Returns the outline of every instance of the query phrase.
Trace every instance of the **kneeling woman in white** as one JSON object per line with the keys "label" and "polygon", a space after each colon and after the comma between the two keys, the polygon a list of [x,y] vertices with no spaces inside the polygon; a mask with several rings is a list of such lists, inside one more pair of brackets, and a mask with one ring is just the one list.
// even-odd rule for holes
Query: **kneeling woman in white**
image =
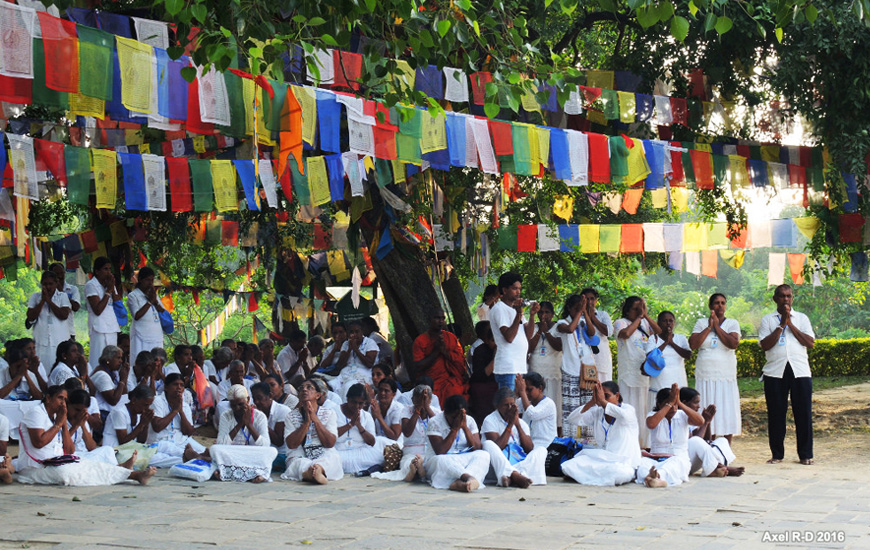
{"label": "kneeling woman in white", "polygon": [[184,377],[179,373],[173,372],[166,376],[164,383],[164,393],[156,396],[151,407],[153,414],[147,440],[147,444],[157,444],[157,453],[152,457],[150,464],[159,468],[170,467],[180,463],[184,460],[188,460],[205,451],[205,447],[193,439],[194,430],[192,409],[184,399],[185,391]]}
{"label": "kneeling woman in white", "polygon": [[649,487],[658,487],[678,485],[688,480],[690,465],[688,454],[689,425],[697,426],[703,424],[703,417],[680,401],[678,384],[674,382],[670,388],[661,388],[656,395],[656,404],[654,410],[647,415],[646,424],[650,431],[651,447],[650,451],[652,455],[670,456],[663,461],[659,462],[647,457],[642,458],[642,464],[638,467],[636,481]]}
{"label": "kneeling woman in white", "polygon": [[286,469],[282,475],[282,479],[313,482],[324,485],[329,481],[340,480],[343,476],[341,459],[335,447],[338,435],[336,417],[332,410],[318,405],[318,401],[322,395],[313,381],[307,380],[298,387],[299,405],[287,414],[285,421],[285,439],[288,449]]}
{"label": "kneeling woman in white", "polygon": [[727,438],[722,436],[712,439],[711,428],[711,422],[717,413],[716,406],[712,404],[701,410],[701,400],[699,392],[693,388],[685,387],[680,389],[680,400],[693,410],[701,414],[703,421],[690,435],[688,443],[688,452],[691,463],[690,475],[699,471],[706,477],[740,476],[745,472],[745,467],[736,467],[732,465],[736,457]]}
{"label": "kneeling woman in white", "polygon": [[365,387],[361,384],[354,384],[347,390],[347,402],[341,405],[344,424],[339,426],[337,431],[339,440],[337,446],[342,463],[344,474],[365,475],[371,474],[371,470],[382,465],[384,461],[383,454],[383,446],[376,446],[375,424],[371,414],[362,409],[366,406]]}
{"label": "kneeling woman in white", "polygon": [[429,386],[420,384],[411,392],[412,406],[405,408],[401,422],[401,434],[403,438],[402,456],[398,470],[372,474],[373,478],[395,481],[412,481],[418,477],[422,479],[425,478],[425,471],[423,457],[426,448],[428,424],[441,410],[432,405],[432,390]]}
{"label": "kneeling woman in white", "polygon": [[523,410],[522,419],[528,423],[532,440],[536,448],[540,447],[546,450],[557,436],[557,423],[559,419],[555,402],[544,394],[546,383],[542,376],[538,373],[531,372],[524,375],[518,374],[516,378],[516,392],[520,397],[523,404]]}
{"label": "kneeling woman in white", "polygon": [[[481,428],[486,439],[483,443],[483,448],[490,456],[491,464],[497,478],[499,486],[513,486],[527,489],[531,484],[546,485],[545,461],[548,450],[544,447],[536,448],[529,434],[530,430],[528,424],[519,417],[519,411],[514,398],[514,390],[508,387],[500,387],[492,401],[496,409],[485,418]],[[505,455],[507,453],[514,458],[513,462]]]}
{"label": "kneeling woman in white", "polygon": [[210,458],[218,466],[217,473],[222,481],[248,481],[257,482],[270,481],[272,464],[277,455],[277,451],[270,443],[267,416],[251,405],[248,390],[242,385],[238,384],[230,387],[227,393],[230,409],[222,414],[219,421],[219,430],[216,444],[209,449]]}
{"label": "kneeling woman in white", "polygon": [[156,471],[153,467],[140,471],[134,471],[126,467],[85,459],[57,466],[44,465],[44,461],[74,452],[75,447],[67,421],[67,391],[61,386],[51,386],[46,391],[44,403],[27,411],[22,421],[20,430],[22,453],[18,460],[19,482],[27,484],[57,484],[71,486],[96,486],[117,484],[129,479],[145,485]]}
{"label": "kneeling woman in white", "polygon": [[581,409],[577,409],[569,416],[568,421],[579,426],[586,426],[592,430],[598,448],[584,448],[573,458],[562,464],[563,474],[584,485],[613,486],[624,484],[633,480],[641,460],[636,413],[633,407],[623,401],[616,383],[609,381],[604,383],[596,382],[592,400]]}
{"label": "kneeling woman in white", "polygon": [[[113,447],[100,447],[93,438],[89,425],[89,409],[91,398],[87,391],[82,389],[68,391],[68,410],[67,417],[68,429],[74,445],[74,454],[81,458],[106,463],[114,466],[118,465]],[[134,462],[129,462],[130,467]]]}
{"label": "kneeling woman in white", "polygon": [[466,413],[468,402],[460,395],[454,395],[445,400],[443,413],[436,416],[429,423],[427,430],[428,441],[424,463],[425,469],[428,473],[432,487],[439,489],[448,489],[460,492],[471,492],[481,487],[490,465],[490,457],[482,448],[477,425],[474,419]]}

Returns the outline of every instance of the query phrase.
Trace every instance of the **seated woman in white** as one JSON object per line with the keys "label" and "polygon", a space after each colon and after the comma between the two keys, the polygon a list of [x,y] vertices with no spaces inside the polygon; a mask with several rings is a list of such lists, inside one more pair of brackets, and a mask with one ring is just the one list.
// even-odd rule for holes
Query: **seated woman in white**
{"label": "seated woman in white", "polygon": [[112,408],[107,418],[103,432],[102,446],[115,447],[131,442],[145,443],[147,439],[151,421],[155,413],[151,407],[155,398],[154,390],[150,386],[138,385],[129,393],[127,402]]}
{"label": "seated woman in white", "polygon": [[282,479],[311,482],[321,484],[341,479],[343,474],[341,457],[335,448],[338,437],[337,423],[335,413],[331,410],[318,405],[318,400],[324,396],[312,380],[306,380],[298,387],[299,404],[297,408],[291,410],[285,420],[285,439],[288,449],[285,473],[281,474]]}
{"label": "seated woman in white", "polygon": [[471,492],[482,487],[490,465],[490,457],[482,448],[477,425],[473,418],[466,413],[468,406],[466,400],[460,395],[455,395],[445,399],[444,412],[434,417],[429,423],[427,430],[428,441],[425,454],[424,465],[432,486],[437,489],[448,489],[460,492]]}
{"label": "seated woman in white", "polygon": [[[483,449],[490,455],[491,465],[500,486],[507,487],[512,486],[524,489],[533,484],[538,485],[546,485],[545,461],[548,450],[544,447],[535,447],[531,437],[529,425],[519,417],[519,412],[515,399],[515,390],[508,387],[502,387],[497,391],[493,401],[495,410],[486,417],[481,427],[484,436]],[[513,458],[507,458],[506,453]]]}
{"label": "seated woman in white", "polygon": [[[412,398],[412,391],[397,394],[396,401],[407,407],[413,407]],[[431,388],[433,387],[434,382],[432,378],[424,375],[416,377],[416,385],[425,385]],[[441,410],[441,404],[438,396],[433,393],[431,397],[431,406],[436,409]]]}
{"label": "seated woman in white", "polygon": [[342,467],[345,474],[352,474],[358,477],[369,475],[374,471],[378,471],[383,464],[383,447],[376,446],[375,424],[371,414],[364,410],[367,402],[365,392],[365,387],[361,384],[353,384],[347,391],[347,402],[341,405],[342,415],[339,419],[337,432],[339,441],[336,446],[342,461]]}
{"label": "seated woman in white", "polygon": [[706,477],[742,476],[746,468],[732,466],[736,458],[726,437],[722,436],[713,439],[711,432],[711,422],[717,412],[715,404],[708,405],[702,412],[700,407],[701,401],[699,392],[695,388],[685,387],[680,389],[680,401],[693,410],[700,413],[704,422],[692,432],[688,441],[688,452],[691,463],[690,475],[699,471]]}
{"label": "seated woman in white", "polygon": [[[117,484],[129,479],[145,485],[157,470],[149,467],[141,471],[133,471],[127,467],[86,459],[57,466],[44,466],[43,461],[72,453],[76,450],[67,421],[67,391],[61,386],[50,386],[47,390],[43,404],[28,411],[22,421],[21,448],[18,464],[19,473],[18,478],[19,482],[29,484],[58,484],[70,486],[93,486]],[[136,459],[135,455],[126,464],[131,464]]]}
{"label": "seated woman in white", "polygon": [[271,388],[267,382],[258,382],[251,387],[251,392],[255,406],[268,418],[268,435],[271,445],[276,448],[278,454],[272,468],[280,467],[282,471],[286,461],[287,449],[284,438],[286,417],[290,413],[290,408],[273,399],[271,395]]}
{"label": "seated woman in white", "polygon": [[266,415],[251,405],[248,390],[242,385],[238,384],[230,387],[227,393],[230,409],[222,414],[219,421],[218,435],[216,444],[211,446],[208,452],[210,458],[217,466],[216,477],[224,481],[249,481],[257,483],[271,480],[271,469],[278,451],[270,445],[268,421]]}
{"label": "seated woman in white", "polygon": [[62,385],[68,378],[75,377],[80,377],[80,373],[76,371],[76,365],[81,359],[76,343],[71,340],[67,340],[58,345],[56,351],[56,359],[49,374],[48,385]]}
{"label": "seated woman in white", "polygon": [[379,351],[377,344],[372,340],[364,336],[359,322],[353,321],[348,324],[348,339],[342,344],[337,365],[340,370],[339,376],[329,382],[330,387],[340,395],[346,395],[349,387],[357,383],[372,383],[372,368],[376,362]]}
{"label": "seated woman in white", "polygon": [[417,478],[424,479],[426,475],[423,458],[427,442],[427,431],[429,422],[441,411],[432,405],[432,389],[425,385],[417,385],[412,392],[406,392],[412,395],[412,407],[403,407],[401,422],[401,435],[403,440],[402,455],[398,469],[390,472],[372,473],[373,478],[395,481],[403,481],[410,482]]}
{"label": "seated woman in white", "polygon": [[529,425],[530,433],[535,448],[542,448],[546,450],[557,436],[557,423],[559,419],[555,402],[544,394],[546,381],[539,373],[531,372],[524,375],[517,374],[515,383],[516,391],[523,404],[522,419]]}
{"label": "seated woman in white", "polygon": [[[238,360],[232,360],[227,371],[227,377],[218,386],[217,393],[218,391],[219,401],[217,405],[215,419],[218,420],[229,410],[230,406],[227,394],[230,387],[234,385],[243,385],[250,396],[250,388],[255,382],[245,378],[246,367],[242,361]],[[253,399],[248,403],[253,406]]]}
{"label": "seated woman in white", "polygon": [[674,382],[670,388],[662,388],[656,395],[656,404],[654,410],[647,415],[646,424],[649,430],[651,444],[650,453],[658,458],[667,458],[660,462],[648,457],[643,457],[637,472],[636,482],[651,487],[661,487],[678,485],[688,480],[690,465],[688,454],[689,425],[702,425],[703,420],[700,414],[683,404],[679,398],[679,386]]}
{"label": "seated woman in white", "polygon": [[88,385],[92,386],[96,400],[102,416],[107,417],[110,410],[119,404],[126,394],[129,374],[129,364],[122,364],[122,352],[119,347],[112,345],[107,345],[103,349],[96,366],[88,381]]}
{"label": "seated woman in white", "polygon": [[[68,390],[68,430],[73,440],[75,450],[73,454],[84,459],[93,460],[113,465],[118,465],[114,449],[110,447],[98,446],[92,435],[88,420],[91,397],[85,389]],[[130,468],[135,460],[129,461],[122,466]]]}
{"label": "seated woman in white", "polygon": [[618,384],[611,381],[602,383],[596,382],[593,394],[593,399],[581,408],[575,409],[567,420],[576,425],[590,427],[598,447],[594,448],[585,447],[573,458],[561,464],[563,474],[584,485],[613,486],[624,484],[634,480],[641,457],[638,435],[637,420],[634,408],[630,405],[622,402]]}
{"label": "seated woman in white", "polygon": [[[285,406],[289,409],[296,408],[299,402],[298,395],[286,391],[280,373],[273,373],[265,375],[262,381],[269,386],[271,399],[276,402]],[[294,387],[293,391],[296,391]]]}
{"label": "seated woman in white", "polygon": [[12,475],[15,471],[11,458],[8,454],[8,445],[10,429],[8,419],[4,416],[0,414],[0,483],[4,484],[8,484],[12,483]]}
{"label": "seated woman in white", "polygon": [[[392,378],[383,378],[376,384],[376,395],[369,395],[369,411],[374,421],[377,444],[383,453],[383,448],[393,444],[400,440],[401,432],[401,420],[406,408],[397,401],[395,397],[398,390],[398,384]],[[371,387],[366,389],[371,392]]]}
{"label": "seated woman in white", "polygon": [[9,422],[11,436],[18,437],[17,431],[24,414],[29,408],[39,406],[43,396],[42,389],[47,377],[44,373],[44,368],[34,354],[32,359],[26,351],[26,347],[36,349],[31,339],[27,339],[6,341],[6,348],[5,359],[0,359],[0,412]]}
{"label": "seated woman in white", "polygon": [[153,412],[146,443],[157,445],[157,451],[150,461],[150,465],[160,468],[167,468],[193,458],[207,449],[194,439],[193,413],[190,406],[185,400],[185,385],[183,375],[173,372],[164,379],[164,392],[156,396],[151,406]]}
{"label": "seated woman in white", "polygon": [[340,418],[342,414],[341,406],[343,403],[339,397],[333,392],[329,388],[328,384],[325,379],[318,377],[314,377],[309,380],[314,383],[319,395],[317,402],[318,406],[326,408],[332,411],[335,415],[336,419]]}

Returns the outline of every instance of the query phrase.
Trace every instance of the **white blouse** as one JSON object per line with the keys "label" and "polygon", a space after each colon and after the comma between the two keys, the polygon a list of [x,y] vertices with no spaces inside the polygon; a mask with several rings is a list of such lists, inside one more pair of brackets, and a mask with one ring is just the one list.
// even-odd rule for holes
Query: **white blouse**
{"label": "white blouse", "polygon": [[[306,437],[302,444],[297,447],[289,449],[287,454],[288,458],[306,458],[305,449],[308,448],[315,452],[323,448],[313,423],[310,423]],[[338,437],[336,416],[333,411],[324,407],[319,407],[316,415],[327,431]],[[284,435],[285,441],[290,435],[301,427],[304,422],[302,414],[299,409],[291,409],[287,415],[285,421],[285,431]]]}
{"label": "white blouse", "polygon": [[[711,380],[726,380],[737,379],[737,365],[736,350],[730,349],[722,343],[715,331],[711,331],[702,343],[698,351],[695,374],[696,378],[701,378]],[[736,333],[741,336],[740,326],[738,320],[727,318],[719,324],[725,333]],[[701,318],[696,323],[693,329],[693,334],[702,332],[709,325],[709,318]]]}
{"label": "white blouse", "polygon": [[[684,411],[678,410],[670,421],[666,418],[662,419],[655,429],[650,430],[650,453],[664,453],[684,456],[688,457],[688,442],[690,429],[687,415]],[[650,412],[646,418],[653,416],[656,412]]]}
{"label": "white blouse", "polygon": [[522,419],[528,422],[531,437],[536,448],[541,447],[546,449],[557,436],[557,410],[555,402],[550,398],[545,396],[537,405],[532,405],[523,411]]}
{"label": "white blouse", "polygon": [[[677,383],[681,388],[688,386],[685,365],[685,360],[672,346],[668,345],[662,352],[665,365],[657,377],[650,377],[649,388],[652,391],[658,391],[659,389],[671,387],[673,383]],[[678,334],[674,334],[673,340],[676,345],[682,347],[683,349],[690,350],[689,343],[685,336]],[[654,334],[650,339],[648,351],[650,351],[661,346],[665,341],[658,336]]]}
{"label": "white blouse", "polygon": [[48,414],[44,404],[29,408],[22,418],[22,424],[24,428],[20,433],[22,448],[18,460],[18,469],[23,470],[29,468],[40,468],[44,466],[39,461],[59,456],[64,454],[62,434],[62,430],[58,430],[57,436],[42,448],[36,448],[31,441],[29,429],[35,429],[50,430],[54,424]]}
{"label": "white blouse", "polygon": [[620,338],[618,334],[632,323],[628,319],[620,318],[614,324],[614,333],[616,334],[617,348],[618,378],[620,384],[635,387],[648,387],[649,377],[642,375],[640,370],[645,360],[649,343],[649,338],[652,334],[652,330],[646,320],[641,320],[638,329],[627,339]]}
{"label": "white blouse", "polygon": [[[584,413],[581,408],[575,409],[566,420],[570,423],[591,428],[598,447],[611,452],[630,461],[631,466],[636,467],[640,464],[641,454],[640,450],[638,425],[635,410],[631,405],[624,403],[618,406],[608,402],[605,408],[595,405]],[[615,419],[613,424],[609,424],[605,418],[605,414]]]}
{"label": "white blouse", "polygon": [[[363,438],[358,428],[354,426],[344,433],[340,435],[336,444],[336,449],[340,451],[354,450],[369,447]],[[365,430],[371,434],[375,433],[375,423],[370,413],[364,410],[360,411],[360,422]],[[339,419],[340,425],[345,426],[350,423],[350,419],[342,413]]]}
{"label": "white blouse", "polygon": [[[430,419],[427,431],[427,436],[440,436],[443,440],[452,431],[443,412]],[[471,450],[471,444],[467,441],[464,430],[460,429],[450,449],[446,454],[459,454]],[[479,429],[473,417],[466,414],[466,422],[469,429],[472,434],[479,434]],[[427,459],[436,456],[435,450],[432,446],[431,441],[427,438],[425,455]]]}
{"label": "white blouse", "polygon": [[268,429],[268,420],[264,413],[256,409],[252,409],[253,417],[253,426],[260,436],[255,440],[249,430],[243,426],[232,440],[229,435],[238,423],[235,418],[233,410],[231,409],[224,412],[221,416],[219,422],[219,431],[216,443],[220,445],[263,446],[271,446]]}

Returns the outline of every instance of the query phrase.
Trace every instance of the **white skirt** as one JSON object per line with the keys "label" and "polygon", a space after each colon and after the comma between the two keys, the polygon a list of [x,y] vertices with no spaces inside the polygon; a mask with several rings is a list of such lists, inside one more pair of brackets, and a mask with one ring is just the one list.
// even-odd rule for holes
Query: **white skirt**
{"label": "white skirt", "polygon": [[404,481],[405,477],[409,474],[412,461],[418,456],[422,456],[415,453],[405,453],[400,461],[399,468],[396,470],[388,472],[377,472],[371,474],[371,478],[392,481]]}
{"label": "white skirt", "polygon": [[691,465],[688,458],[680,455],[675,455],[663,461],[659,462],[647,457],[642,457],[641,464],[637,469],[636,476],[636,483],[643,485],[646,477],[649,473],[650,469],[655,466],[660,478],[667,482],[668,486],[676,486],[688,481],[689,471]]}
{"label": "white skirt", "polygon": [[555,402],[556,410],[557,426],[561,427],[563,424],[562,409],[563,411],[562,390],[562,380],[561,359],[557,365],[547,365],[544,361],[540,361],[530,364],[530,370],[541,375],[545,382],[544,395],[550,398]]}
{"label": "white skirt", "polygon": [[56,485],[73,486],[104,486],[118,484],[128,479],[133,471],[116,465],[112,465],[97,461],[82,459],[81,462],[40,468],[28,468],[18,473],[18,482],[25,484]]}
{"label": "white skirt", "polygon": [[343,448],[338,450],[341,459],[343,472],[351,475],[356,473],[384,463],[383,446],[375,445],[349,449]]}
{"label": "white skirt", "polygon": [[690,475],[696,472],[700,471],[703,476],[710,476],[720,464],[726,466],[732,463],[736,458],[726,438],[722,437],[718,438],[712,442],[708,443],[700,437],[695,436],[688,439],[688,453],[691,464]]}
{"label": "white skirt", "polygon": [[625,484],[635,479],[636,469],[631,463],[630,459],[622,457],[612,452],[601,449],[583,449],[578,455],[562,464],[562,473],[572,478],[577,482],[584,485],[601,486],[615,486]]}
{"label": "white skirt", "polygon": [[430,480],[431,486],[437,489],[448,489],[452,483],[460,479],[463,475],[467,474],[479,482],[481,490],[484,486],[484,481],[490,466],[490,456],[486,451],[480,450],[465,453],[436,455],[425,458],[424,467]]}
{"label": "white skirt", "polygon": [[97,447],[93,450],[79,453],[79,452],[74,453],[83,460],[94,461],[117,466],[118,464],[116,458],[115,451],[112,447],[108,447],[100,446],[102,447]]}
{"label": "white skirt", "polygon": [[102,333],[91,330],[89,330],[90,343],[89,346],[89,360],[90,374],[99,366],[99,359],[104,348],[109,345],[117,346],[117,333]]}
{"label": "white skirt", "polygon": [[711,433],[716,436],[735,435],[742,435],[742,425],[739,389],[736,379],[724,380],[720,379],[716,380],[697,378],[696,387],[700,394],[701,406],[702,410],[711,404],[716,404],[716,413],[711,422]]}
{"label": "white skirt", "polygon": [[0,414],[6,417],[9,422],[9,436],[14,439],[20,439],[19,432],[19,426],[26,412],[32,408],[39,406],[42,402],[38,400],[18,400],[0,399]]}
{"label": "white skirt", "polygon": [[288,456],[286,460],[286,470],[281,476],[282,479],[295,481],[301,481],[304,473],[315,464],[323,467],[326,476],[329,481],[335,481],[339,480],[343,477],[342,462],[340,457],[338,451],[333,448],[322,448],[322,453],[319,457],[312,459],[296,456]]}
{"label": "white skirt", "polygon": [[639,441],[641,448],[649,448],[649,431],[646,425],[646,416],[650,408],[649,402],[650,394],[648,387],[642,387],[630,386],[626,384],[619,384],[620,392],[624,402],[631,405],[635,410],[638,424],[639,436]]}
{"label": "white skirt", "polygon": [[491,465],[496,477],[498,486],[502,486],[502,478],[509,477],[516,471],[530,479],[533,485],[546,485],[545,465],[547,454],[547,449],[542,447],[536,447],[529,452],[524,460],[512,465],[503,452],[494,441],[488,440],[483,443],[484,450],[490,455]]}
{"label": "white skirt", "polygon": [[249,481],[258,477],[271,481],[271,474],[272,464],[277,456],[277,449],[271,446],[214,445],[213,445],[209,451],[212,461],[217,467],[221,480],[226,481]]}

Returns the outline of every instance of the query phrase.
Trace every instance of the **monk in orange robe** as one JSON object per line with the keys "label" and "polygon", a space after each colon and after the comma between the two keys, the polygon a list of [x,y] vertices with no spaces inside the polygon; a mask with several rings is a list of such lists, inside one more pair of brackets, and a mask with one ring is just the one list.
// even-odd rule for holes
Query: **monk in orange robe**
{"label": "monk in orange robe", "polygon": [[463,350],[456,336],[451,332],[444,330],[445,324],[445,312],[439,308],[431,314],[429,330],[416,338],[413,345],[413,358],[414,372],[418,375],[425,375],[431,377],[434,382],[432,389],[442,403],[449,397],[453,395],[462,395],[467,401],[468,397],[468,370]]}

